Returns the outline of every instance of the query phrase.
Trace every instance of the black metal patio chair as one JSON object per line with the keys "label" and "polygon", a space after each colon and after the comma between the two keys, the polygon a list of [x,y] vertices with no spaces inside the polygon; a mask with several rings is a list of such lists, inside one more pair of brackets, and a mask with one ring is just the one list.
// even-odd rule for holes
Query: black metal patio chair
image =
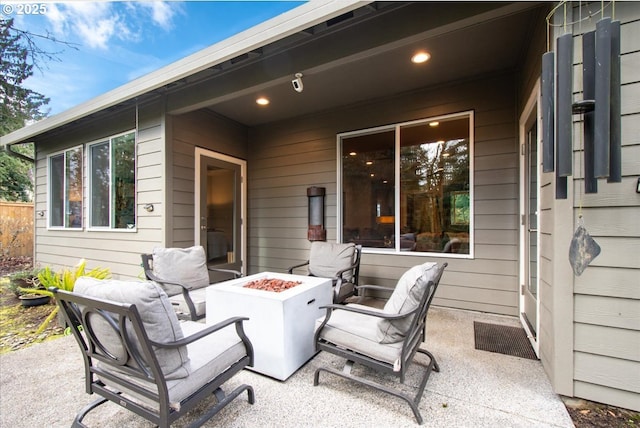
{"label": "black metal patio chair", "polygon": [[[321,367],[316,370],[314,376],[314,385],[318,386],[320,373],[324,371],[373,388],[402,399],[409,404],[419,424],[423,422],[418,406],[430,375],[432,371],[439,372],[439,367],[434,356],[422,346],[425,339],[427,313],[444,270],[448,264],[427,263],[412,268],[402,276],[382,310],[353,303],[342,305],[334,304],[325,307],[327,312],[324,319],[319,320],[315,335],[316,349],[334,354],[346,359],[344,368],[341,372],[332,367]],[[411,396],[396,387],[390,387],[374,380],[353,375],[350,370],[356,362],[377,371],[399,377],[399,382],[404,383],[407,372],[417,353],[428,357],[428,363],[414,361],[423,369],[422,376],[415,395]],[[370,287],[379,292],[383,287],[369,286],[360,286],[359,293]]]}
{"label": "black metal patio chair", "polygon": [[[171,303],[179,316],[195,321],[202,318],[206,315],[206,288],[212,283],[228,279],[241,277],[243,275],[238,271],[207,266],[205,251],[201,245],[187,248],[155,248],[151,254],[141,254],[142,264],[147,279],[158,283],[170,298]],[[210,278],[209,272],[214,273],[214,277]]]}
{"label": "black metal patio chair", "polygon": [[249,403],[254,404],[254,392],[252,387],[244,384],[238,386],[229,394],[224,393],[222,385],[244,368],[253,364],[253,348],[243,329],[243,321],[249,319],[240,317],[231,318],[212,326],[190,321],[180,323],[166,295],[159,286],[151,282],[103,281],[81,276],[76,282],[73,293],[50,288],[82,352],[85,369],[86,393],[102,396],[78,412],[72,426],[84,427],[83,420],[89,412],[108,401],[112,402],[143,417],[160,427],[167,427],[213,394],[216,398],[191,426],[200,426],[246,390]]}
{"label": "black metal patio chair", "polygon": [[311,246],[308,260],[303,263],[293,266],[288,269],[288,274],[293,274],[295,270],[307,266],[307,274],[313,276],[331,278],[333,282],[333,290],[334,292],[333,303],[342,303],[348,298],[355,294],[359,279],[359,274],[362,246],[351,243],[331,243],[319,241],[313,241]]}

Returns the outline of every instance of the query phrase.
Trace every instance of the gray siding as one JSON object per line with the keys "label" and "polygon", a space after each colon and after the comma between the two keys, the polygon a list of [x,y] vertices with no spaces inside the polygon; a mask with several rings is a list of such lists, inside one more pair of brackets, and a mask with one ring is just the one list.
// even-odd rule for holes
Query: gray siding
{"label": "gray siding", "polygon": [[[151,247],[161,242],[159,238],[162,228],[162,196],[163,176],[161,157],[164,144],[162,114],[158,105],[141,105],[139,115],[139,131],[136,162],[138,179],[137,212],[137,231],[88,231],[86,213],[87,206],[86,145],[99,139],[130,130],[135,129],[135,111],[131,109],[122,109],[111,117],[98,123],[86,123],[65,134],[63,138],[57,136],[41,137],[37,142],[35,205],[35,211],[47,211],[47,154],[83,144],[85,160],[84,191],[84,230],[47,230],[47,215],[40,217],[36,216],[35,229],[35,261],[38,266],[69,267],[76,265],[81,258],[87,259],[87,268],[100,267],[109,267],[115,278],[139,277],[142,273],[140,266],[140,253],[149,251]],[[141,207],[147,203],[153,203],[156,209],[150,214]]]}
{"label": "gray siding", "polygon": [[[306,258],[310,242],[306,241],[307,219],[306,187],[321,186],[327,189],[326,208],[327,240],[336,240],[336,182],[337,176],[336,133],[468,110],[475,110],[475,259],[447,259],[449,266],[436,296],[434,304],[511,315],[518,314],[518,171],[516,105],[514,75],[501,75],[489,79],[433,89],[426,89],[311,116],[260,127],[250,132],[249,172],[249,272],[282,271]],[[406,269],[430,259],[422,256],[366,254],[362,258],[362,282],[393,285]]]}
{"label": "gray siding", "polygon": [[195,148],[200,147],[242,159],[246,159],[247,143],[247,132],[245,127],[216,115],[209,111],[202,110],[177,116],[169,116],[170,132],[168,155],[166,160],[167,202],[171,209],[168,218],[166,230],[167,236],[166,247],[187,247],[193,245],[195,229],[194,221],[195,197],[194,193],[195,165]]}
{"label": "gray siding", "polygon": [[[583,188],[583,156],[580,137],[582,128],[577,116],[574,128],[574,175],[569,185],[569,201],[553,201],[553,180],[550,174],[545,174],[545,207],[550,211],[542,216],[548,241],[542,246],[552,249],[546,262],[544,295],[552,297],[545,302],[542,317],[548,316],[557,320],[572,318],[572,360],[569,367],[556,367],[557,372],[563,369],[572,372],[571,395],[640,411],[640,256],[640,227],[638,221],[640,214],[640,196],[635,189],[640,170],[640,59],[640,4],[633,2],[616,3],[616,17],[621,20],[622,142],[622,183],[608,183],[603,179],[599,180],[597,194],[585,194]],[[575,277],[570,273],[567,281],[558,281],[560,272],[566,271],[569,237],[563,225],[572,232],[577,226],[580,212],[585,226],[601,248],[601,252],[581,276]],[[563,340],[556,325],[545,331],[541,339],[543,346],[543,364],[553,360]],[[576,36],[574,91],[576,100],[582,97],[580,36]],[[566,294],[557,290],[573,285],[571,293],[572,304],[569,311],[559,311],[559,302]],[[590,31],[596,22],[583,21],[582,31]],[[561,218],[560,211],[573,212],[571,218]],[[574,34],[579,29],[574,25]]]}
{"label": "gray siding", "polygon": [[640,55],[640,4],[623,3],[615,12],[621,19],[622,145],[622,184],[609,184],[599,179],[598,194],[585,195],[579,161],[582,153],[576,152],[574,184],[574,217],[576,227],[580,204],[586,228],[602,248],[601,252],[581,277],[576,277],[574,284],[575,301],[574,306],[574,387],[576,396],[640,411],[640,222],[640,195],[634,192],[640,173]]}

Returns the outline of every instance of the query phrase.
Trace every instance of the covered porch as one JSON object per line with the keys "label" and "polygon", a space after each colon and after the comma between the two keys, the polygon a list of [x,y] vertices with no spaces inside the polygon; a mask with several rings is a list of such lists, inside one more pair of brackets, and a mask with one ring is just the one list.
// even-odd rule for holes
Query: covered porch
{"label": "covered porch", "polygon": [[[479,350],[474,347],[474,321],[502,325],[519,326],[515,318],[432,306],[427,323],[427,340],[423,346],[432,352],[440,364],[441,372],[432,374],[419,407],[427,427],[497,427],[572,427],[573,423],[560,397],[554,393],[539,361]],[[229,382],[229,388],[241,383],[253,384],[257,402],[251,406],[244,400],[235,400],[205,426],[236,427],[261,426],[302,427],[355,427],[374,426],[397,427],[417,426],[410,408],[404,403],[387,395],[328,376],[321,379],[317,387],[313,387],[313,373],[320,364],[342,364],[339,359],[325,353],[319,353],[284,383],[246,370]],[[85,394],[83,365],[77,345],[72,337],[64,337],[3,355],[0,367],[2,394],[0,405],[0,425],[16,427],[44,426],[69,427],[79,409],[96,398]],[[150,423],[110,403],[93,412],[85,421],[92,427],[148,427]],[[411,370],[405,384],[408,389],[415,388],[416,383]],[[175,426],[187,424],[192,418],[188,415]]]}

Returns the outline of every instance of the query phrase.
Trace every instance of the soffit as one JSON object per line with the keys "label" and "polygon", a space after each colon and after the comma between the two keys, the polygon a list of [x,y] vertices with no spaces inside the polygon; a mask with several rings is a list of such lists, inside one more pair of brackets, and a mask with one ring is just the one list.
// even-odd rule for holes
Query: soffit
{"label": "soffit", "polygon": [[[435,86],[519,68],[528,47],[533,28],[543,18],[547,6],[531,3],[475,3],[471,4],[414,2],[385,9],[327,36],[305,41],[303,37],[283,51],[269,54],[229,73],[183,88],[181,97],[191,91],[198,96],[182,98],[177,96],[168,104],[170,112],[179,113],[204,107],[247,126],[255,126],[365,101],[405,93],[420,88]],[[433,56],[427,64],[415,65],[409,61],[412,54],[419,49],[427,50]],[[294,92],[291,82],[296,72],[303,72],[304,92]],[[272,101],[266,108],[257,106],[254,100],[261,95],[266,96]]]}

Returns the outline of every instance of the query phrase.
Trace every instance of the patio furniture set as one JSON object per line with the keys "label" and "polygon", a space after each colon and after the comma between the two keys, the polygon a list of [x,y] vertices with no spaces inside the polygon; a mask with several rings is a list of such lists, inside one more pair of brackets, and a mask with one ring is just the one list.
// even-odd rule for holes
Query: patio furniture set
{"label": "patio furniture set", "polygon": [[[225,271],[232,279],[210,285],[203,247],[159,249],[142,257],[148,281],[141,282],[79,278],[72,293],[54,289],[57,302],[81,349],[85,365],[86,392],[101,397],[77,413],[73,426],[85,426],[82,421],[90,411],[110,400],[161,427],[167,427],[213,394],[217,398],[191,426],[200,426],[246,391],[249,404],[255,401],[253,386],[243,384],[226,394],[222,386],[244,368],[284,381],[321,350],[345,358],[345,370],[339,371],[332,367],[321,367],[316,370],[313,382],[318,385],[321,372],[340,376],[402,399],[410,405],[418,424],[423,422],[418,406],[431,372],[440,370],[434,356],[423,348],[427,313],[446,264],[426,263],[413,267],[403,274],[394,289],[358,284],[361,248],[355,245],[313,242],[308,262],[291,268],[287,273],[265,272],[245,277],[235,271]],[[425,355],[429,362],[416,361],[423,373],[416,395],[409,396],[399,390],[351,374],[350,369],[356,363],[396,376],[404,383],[406,372],[417,354]],[[389,294],[383,309],[364,305],[367,296]],[[282,291],[263,289],[265,285],[282,287]],[[292,273],[306,266],[308,275]],[[179,322],[179,315],[188,319]]]}

